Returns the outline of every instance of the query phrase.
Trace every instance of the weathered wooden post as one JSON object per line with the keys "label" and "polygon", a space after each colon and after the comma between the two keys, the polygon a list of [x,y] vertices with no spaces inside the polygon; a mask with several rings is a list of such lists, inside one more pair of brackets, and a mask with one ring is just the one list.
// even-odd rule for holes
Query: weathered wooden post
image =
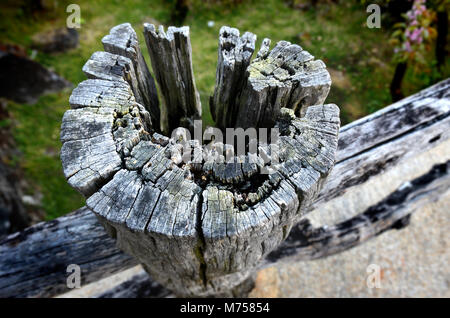
{"label": "weathered wooden post", "polygon": [[[115,237],[120,248],[137,258],[153,278],[180,296],[233,296],[246,284],[259,261],[278,246],[287,236],[292,228],[307,211],[333,166],[339,127],[339,108],[334,104],[323,105],[332,82],[323,62],[317,61],[299,46],[282,41],[269,50],[270,40],[265,39],[255,59],[251,62],[256,36],[247,32],[241,37],[237,29],[223,27],[220,32],[216,86],[210,101],[211,111],[219,128],[278,128],[278,138],[256,141],[257,153],[231,155],[227,161],[211,161],[207,154],[214,152],[217,158],[223,158],[218,142],[203,145],[198,141],[163,136],[179,126],[193,130],[202,112],[194,80],[188,27],[156,30],[153,25],[145,25],[144,32],[157,82],[162,96],[161,117],[155,106],[159,104],[153,90],[153,80],[142,57],[134,32],[129,23],[115,27],[103,40],[106,52],[95,52],[83,68],[89,79],[79,84],[70,97],[71,109],[64,114],[61,133],[62,146],[61,157],[65,175],[72,186],[86,196],[88,206],[98,217],[110,235]],[[193,156],[182,152],[187,145],[194,146]],[[232,153],[235,148],[225,147]]]}

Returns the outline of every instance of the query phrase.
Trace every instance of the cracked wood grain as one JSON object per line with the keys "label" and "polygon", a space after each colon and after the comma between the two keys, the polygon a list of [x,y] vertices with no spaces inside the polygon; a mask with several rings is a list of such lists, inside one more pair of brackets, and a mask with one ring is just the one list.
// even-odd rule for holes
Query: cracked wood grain
{"label": "cracked wood grain", "polygon": [[[428,172],[402,185],[385,198],[373,205],[369,206],[359,215],[330,227],[316,228],[306,219],[295,225],[288,238],[277,249],[272,252],[259,264],[259,268],[264,268],[280,262],[297,262],[316,259],[342,252],[346,250],[393,229],[399,230],[409,225],[411,214],[421,209],[425,205],[436,200],[447,191],[450,183],[450,177],[449,172],[450,162],[434,165]],[[155,282],[142,271],[119,285],[104,290],[94,297],[124,297],[129,298],[152,297],[174,297],[159,285],[155,286]]]}
{"label": "cracked wood grain", "polygon": [[170,26],[165,33],[163,25],[157,30],[153,24],[144,24],[144,34],[152,65],[162,96],[164,105],[161,122],[163,133],[168,134],[174,129],[181,126],[189,129],[193,129],[194,119],[200,119],[202,111],[199,94],[196,88],[192,64],[192,51],[189,34],[189,27],[181,27],[179,28]]}
{"label": "cracked wood grain", "polygon": [[285,41],[278,42],[273,49],[269,50],[270,41],[265,39],[256,57],[250,64],[246,72],[246,83],[242,86],[239,98],[235,126],[244,128],[253,127],[272,127],[282,108],[291,108],[297,116],[302,117],[306,112],[307,106],[323,104],[329,92],[331,84],[331,78],[322,60],[314,60],[313,56],[298,45]]}
{"label": "cracked wood grain", "polygon": [[[307,79],[323,71],[324,63],[312,61],[312,55],[286,42],[281,42],[269,52],[265,40],[256,60],[272,61],[271,73],[280,75],[277,67],[284,70],[290,67],[294,69],[292,76],[283,78],[283,84],[294,87],[288,96],[293,109],[281,108],[288,105],[269,98],[258,106],[271,109],[272,125],[281,132],[276,149],[264,140],[254,141],[258,152],[240,156],[224,156],[223,150],[233,153],[232,146],[213,142],[207,146],[181,137],[167,138],[155,132],[152,109],[145,106],[141,86],[143,65],[135,33],[127,23],[114,28],[103,40],[106,52],[95,52],[83,68],[89,78],[77,87],[70,98],[71,109],[63,118],[61,137],[63,144],[61,155],[64,172],[70,184],[86,196],[87,207],[92,210],[121,249],[135,257],[155,280],[180,296],[229,296],[252,276],[259,262],[285,239],[293,225],[307,212],[334,164],[340,122],[338,106],[331,104],[322,105],[324,97],[322,83]],[[155,73],[164,100],[163,131],[181,126],[193,129],[194,121],[201,115],[201,107],[195,86],[188,28],[162,27],[157,31],[153,25],[144,24],[144,33]],[[233,65],[224,78],[216,83],[215,101],[222,100],[216,118],[223,117],[223,112],[238,113],[237,102],[230,100],[230,92],[240,90],[247,80],[247,73],[253,74],[259,62],[250,63],[256,36],[247,32],[240,38],[238,30],[225,27],[220,32],[220,53],[234,47]],[[233,126],[239,119],[232,116],[220,124]],[[208,153],[228,160],[217,162],[203,156]],[[186,146],[195,151],[193,155],[182,161]],[[300,100],[308,107],[295,115],[296,106]],[[223,62],[230,59],[219,55],[219,74]],[[240,97],[251,93],[244,90]],[[305,96],[313,96],[305,102]],[[257,121],[251,124],[259,128]]]}
{"label": "cracked wood grain", "polygon": [[[132,76],[130,82],[136,101],[145,107],[149,113],[152,120],[154,130],[158,132],[160,129],[160,112],[158,96],[154,80],[150,73],[141,51],[136,33],[129,23],[125,23],[114,27],[110,30],[110,34],[103,37],[102,41],[105,51],[114,54],[129,58],[131,60],[134,70],[131,74]],[[107,63],[111,63],[111,61],[103,61]]]}
{"label": "cracked wood grain", "polygon": [[234,127],[237,114],[239,97],[246,80],[245,71],[249,65],[253,53],[255,48],[256,35],[246,31],[241,37],[238,29],[224,26],[220,29],[219,39],[218,59],[214,94],[211,98],[210,103],[211,114],[217,126],[222,129],[229,127]]}
{"label": "cracked wood grain", "polygon": [[[356,190],[374,178],[384,178],[386,171],[393,171],[404,162],[415,158],[428,150],[436,148],[449,140],[448,125],[450,106],[448,95],[449,79],[439,83],[382,110],[341,128],[340,140],[336,157],[340,158],[331,172],[328,180],[313,207],[317,211],[324,209],[338,196],[344,193]],[[83,285],[138,264],[137,260],[120,251],[115,245],[115,240],[109,238],[95,216],[86,208],[82,208],[74,214],[39,224],[5,238],[0,244],[0,296],[5,297],[47,297],[67,292],[65,270],[68,264],[76,263],[81,264]],[[313,257],[324,257],[331,253],[337,253],[365,241],[354,239],[353,231],[345,231],[351,227],[339,226],[342,231],[348,234],[348,240],[343,235],[339,241],[336,235],[328,235],[330,227],[312,228],[304,220],[294,227],[286,241],[273,251],[271,260],[261,262],[265,266],[281,261],[307,260]],[[422,202],[439,198],[439,187],[433,186],[439,182],[448,189],[448,174],[427,185],[428,189],[417,187],[420,191],[420,195],[409,194],[404,200],[394,202],[388,209],[394,213],[387,219],[376,226],[377,231],[367,231],[363,239],[369,239],[384,231],[399,227],[393,225],[401,219],[400,215],[406,215],[415,211],[415,207]],[[168,140],[160,135],[154,134],[150,138],[155,144],[167,145]],[[353,225],[363,224],[370,230],[370,223],[348,222],[343,224]],[[314,238],[328,238],[328,248],[323,246],[323,242]],[[136,156],[131,156],[127,159],[131,162],[143,160]],[[414,118],[420,117],[417,123],[410,120],[408,114],[414,114]],[[374,221],[377,217],[378,209],[372,209]],[[387,119],[396,123],[386,126]],[[377,203],[373,203],[365,207],[376,206],[382,206]],[[348,145],[356,144],[350,152]],[[141,147],[147,147],[149,143],[143,143]],[[122,295],[134,295],[123,291]],[[307,233],[311,234],[306,242],[303,238],[308,237]],[[376,129],[385,126],[386,130]],[[413,180],[406,176],[405,180]],[[428,110],[421,113],[420,109]]]}

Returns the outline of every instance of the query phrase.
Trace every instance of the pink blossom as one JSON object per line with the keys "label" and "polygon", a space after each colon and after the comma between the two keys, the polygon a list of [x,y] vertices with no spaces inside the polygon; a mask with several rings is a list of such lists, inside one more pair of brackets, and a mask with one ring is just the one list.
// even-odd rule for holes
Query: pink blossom
{"label": "pink blossom", "polygon": [[415,29],[412,33],[409,38],[412,42],[416,42],[421,34],[422,32],[422,28],[418,28],[420,29]]}

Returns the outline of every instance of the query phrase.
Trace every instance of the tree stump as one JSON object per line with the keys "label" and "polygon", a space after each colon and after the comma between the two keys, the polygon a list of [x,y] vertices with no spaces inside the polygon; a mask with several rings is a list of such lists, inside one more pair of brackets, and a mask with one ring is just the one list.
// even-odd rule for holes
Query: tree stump
{"label": "tree stump", "polygon": [[[316,60],[299,46],[282,40],[270,51],[270,40],[265,39],[255,59],[251,62],[256,36],[248,32],[241,37],[237,29],[224,27],[220,30],[218,60],[215,91],[210,100],[210,108],[219,128],[274,128],[277,133],[268,138],[254,138],[248,135],[243,147],[248,151],[243,154],[236,148],[215,138],[203,145],[201,138],[188,139],[192,130],[197,136],[201,109],[192,68],[189,29],[170,27],[167,32],[146,23],[144,34],[162,99],[160,116],[154,105],[160,105],[152,89],[154,81],[142,57],[135,33],[129,24],[116,26],[103,41],[107,52],[95,52],[83,68],[89,79],[79,84],[70,97],[71,109],[64,114],[61,132],[62,147],[61,156],[65,176],[70,184],[87,198],[87,205],[98,217],[109,234],[116,239],[119,247],[139,260],[151,277],[180,296],[232,296],[243,290],[251,278],[257,264],[287,237],[291,229],[308,210],[334,164],[339,128],[339,108],[333,104],[323,105],[331,84],[330,77],[322,61]],[[178,126],[187,127],[187,132],[163,136]],[[124,49],[112,49],[115,45]]]}

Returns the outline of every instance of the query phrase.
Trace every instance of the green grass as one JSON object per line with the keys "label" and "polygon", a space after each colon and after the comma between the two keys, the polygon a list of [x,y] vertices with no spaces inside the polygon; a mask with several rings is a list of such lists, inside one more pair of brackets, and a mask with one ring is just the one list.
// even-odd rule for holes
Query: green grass
{"label": "green grass", "polygon": [[[339,79],[335,80],[327,102],[337,103],[341,108],[341,117],[344,124],[379,109],[390,103],[389,82],[393,74],[393,67],[390,63],[392,48],[387,45],[388,31],[384,29],[369,29],[365,27],[366,15],[364,8],[345,0],[338,5],[321,5],[314,11],[300,11],[291,9],[282,0],[254,1],[242,1],[240,5],[213,4],[195,0],[184,24],[190,26],[194,69],[197,87],[200,93],[206,123],[213,123],[208,108],[208,98],[214,88],[218,33],[222,24],[236,27],[242,31],[250,31],[258,35],[257,50],[264,36],[272,39],[272,45],[280,40],[287,40],[299,44],[319,59],[323,60],[332,72],[340,74]],[[41,97],[35,105],[10,103],[8,107],[13,116],[13,134],[23,155],[20,162],[26,177],[33,187],[43,193],[43,206],[48,220],[64,214],[84,205],[84,199],[68,185],[63,175],[59,158],[60,143],[59,132],[62,115],[68,108],[69,89],[60,93]],[[111,1],[102,0],[97,1],[77,1],[81,8],[82,25],[80,31],[80,47],[66,53],[52,55],[37,53],[36,60],[55,71],[76,85],[86,78],[80,69],[93,52],[102,50],[101,39],[114,25],[129,21],[135,28],[140,39],[145,58],[149,62],[142,35],[142,23],[154,19],[164,25],[168,24],[172,2],[157,0]],[[55,11],[39,14],[32,19],[12,1],[6,1],[0,12],[0,42],[16,43],[29,48],[34,33],[56,26],[64,26],[67,15],[65,8],[70,1],[61,1]],[[409,73],[406,77],[415,79],[407,86],[409,94],[423,87],[428,79]],[[212,28],[206,27],[209,20],[216,22]]]}
{"label": "green grass", "polygon": [[43,193],[43,207],[46,213],[46,218],[51,219],[71,211],[84,205],[84,199],[74,190],[70,187],[62,174],[62,170],[59,155],[61,144],[59,140],[59,127],[64,112],[67,107],[67,99],[70,92],[66,92],[59,94],[54,94],[42,97],[39,102],[33,105],[26,105],[11,103],[8,106],[11,113],[13,114],[15,123],[13,132],[17,143],[23,155],[20,164],[31,186],[28,190],[31,194],[35,189]]}

